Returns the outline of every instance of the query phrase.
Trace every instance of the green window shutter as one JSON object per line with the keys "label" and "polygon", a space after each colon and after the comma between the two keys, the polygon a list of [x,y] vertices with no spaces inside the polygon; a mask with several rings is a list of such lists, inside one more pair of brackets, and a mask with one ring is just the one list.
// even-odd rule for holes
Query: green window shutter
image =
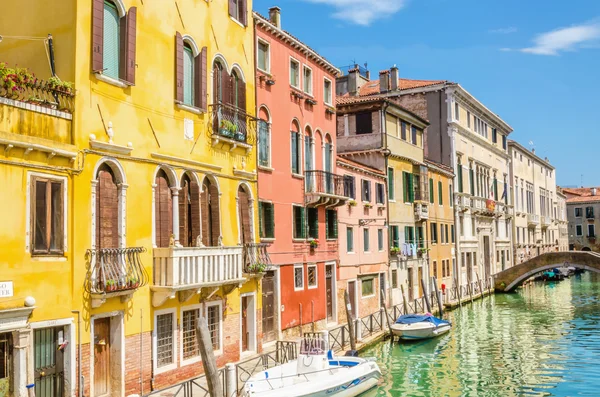
{"label": "green window shutter", "polygon": [[302,224],[301,231],[301,238],[306,238],[306,227],[307,223],[306,216],[306,209],[305,207],[301,207],[300,211],[301,215],[301,226]]}
{"label": "green window shutter", "polygon": [[442,182],[440,181],[438,181],[438,193],[439,205],[443,205],[443,191]]}
{"label": "green window shutter", "polygon": [[429,181],[429,200],[432,205],[434,202],[434,182],[432,178],[430,178]]}
{"label": "green window shutter", "polygon": [[264,237],[269,238],[274,238],[274,229],[275,225],[274,220],[274,203],[262,203],[264,211]]}
{"label": "green window shutter", "polygon": [[408,202],[412,203],[413,201],[414,203],[414,175],[410,173],[407,173],[407,178],[408,184],[407,182],[408,196]]}
{"label": "green window shutter", "polygon": [[264,238],[265,236],[265,231],[263,227],[263,223],[264,219],[263,212],[264,207],[262,202],[259,202],[258,205],[258,211],[259,231],[259,237]]}
{"label": "green window shutter", "polygon": [[449,191],[449,206],[452,207],[453,207],[453,191],[452,184],[450,184],[448,185]]}
{"label": "green window shutter", "polygon": [[394,171],[392,168],[388,168],[388,199],[393,201],[395,197],[394,192]]}
{"label": "green window shutter", "polygon": [[493,182],[494,184],[494,200],[498,201],[499,200],[498,193],[498,185],[497,180],[495,177]]}
{"label": "green window shutter", "polygon": [[403,171],[402,175],[403,179],[403,200],[404,202],[408,202],[408,182],[407,173]]}
{"label": "green window shutter", "polygon": [[103,46],[103,74],[114,79],[118,79],[119,75],[120,31],[120,20],[117,9],[112,3],[105,1],[104,6]]}
{"label": "green window shutter", "polygon": [[475,195],[474,176],[474,174],[473,169],[470,169],[469,172],[470,191],[470,193],[473,197]]}
{"label": "green window shutter", "polygon": [[291,132],[291,146],[292,168],[292,173],[298,174],[299,172],[299,166],[298,145],[298,133],[295,132]]}
{"label": "green window shutter", "polygon": [[307,209],[308,215],[308,221],[309,233],[308,237],[315,238],[313,239],[318,239],[319,235],[319,229],[318,231],[319,226],[318,217],[318,208],[309,208]]}
{"label": "green window shutter", "polygon": [[332,233],[331,238],[338,238],[338,226],[337,211],[333,210],[330,210],[330,221],[332,224]]}
{"label": "green window shutter", "polygon": [[184,95],[183,100],[184,104],[191,106],[194,106],[193,100],[194,96],[194,57],[191,48],[185,45],[183,55],[184,59],[183,64],[184,78],[183,91]]}
{"label": "green window shutter", "polygon": [[451,243],[455,243],[455,230],[454,225],[451,225]]}
{"label": "green window shutter", "polygon": [[353,252],[353,230],[351,227],[347,227],[347,252]]}
{"label": "green window shutter", "polygon": [[461,193],[463,193],[463,172],[462,165],[460,164],[458,164],[458,191]]}
{"label": "green window shutter", "polygon": [[330,221],[331,223],[330,216],[330,210],[326,210],[325,213],[325,225],[326,239],[327,239],[331,238],[330,233]]}
{"label": "green window shutter", "polygon": [[363,229],[363,237],[364,247],[364,251],[367,252],[370,250],[370,241],[369,230],[370,229],[367,228]]}

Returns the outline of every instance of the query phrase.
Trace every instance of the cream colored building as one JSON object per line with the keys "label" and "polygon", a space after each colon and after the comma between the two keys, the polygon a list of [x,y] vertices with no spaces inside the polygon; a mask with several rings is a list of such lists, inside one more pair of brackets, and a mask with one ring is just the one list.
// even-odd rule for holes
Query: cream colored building
{"label": "cream colored building", "polygon": [[559,251],[569,251],[569,235],[568,228],[569,224],[567,216],[567,196],[563,193],[561,188],[557,186],[556,194],[557,200],[557,218],[556,218],[558,225],[558,242]]}
{"label": "cream colored building", "polygon": [[560,208],[556,191],[556,177],[555,169],[549,162],[547,158],[543,159],[537,155],[534,150],[529,150],[511,139],[508,144],[511,166],[510,170],[511,192],[513,199],[515,215],[513,229],[514,236],[513,249],[516,265],[545,252],[557,251],[560,247]]}

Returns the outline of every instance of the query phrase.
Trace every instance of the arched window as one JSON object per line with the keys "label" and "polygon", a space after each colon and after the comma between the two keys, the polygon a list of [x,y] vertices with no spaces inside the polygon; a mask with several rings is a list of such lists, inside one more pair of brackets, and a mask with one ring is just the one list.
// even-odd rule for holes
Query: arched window
{"label": "arched window", "polygon": [[183,66],[183,103],[190,106],[194,106],[194,99],[195,95],[194,90],[194,55],[191,47],[188,43],[184,43],[183,59],[184,57]]}
{"label": "arched window", "polygon": [[119,233],[119,191],[114,173],[107,164],[102,164],[99,169],[97,175],[96,200],[96,249],[113,248],[120,248]]}
{"label": "arched window", "polygon": [[136,17],[137,11],[136,7],[131,7],[127,12],[121,0],[93,0],[93,7],[92,46],[93,50],[92,63],[92,68],[94,72],[114,80],[121,80],[131,84],[135,84],[136,54]]}
{"label": "arched window", "polygon": [[293,119],[291,127],[291,166],[293,174],[300,174],[301,170],[301,145],[300,128],[299,123]]}
{"label": "arched window", "polygon": [[226,90],[226,84],[225,84],[228,80],[228,75],[226,70],[223,66],[220,61],[215,61],[213,65],[213,104],[224,103],[228,103],[228,96]]}
{"label": "arched window", "polygon": [[326,192],[330,194],[334,194],[334,186],[333,163],[333,147],[330,135],[326,134],[324,142],[323,164],[323,168],[326,173],[325,176],[325,184]]}
{"label": "arched window", "polygon": [[220,231],[220,222],[219,191],[217,185],[207,177],[206,177],[203,182],[201,197],[202,236],[202,241],[205,246],[218,246],[221,232]]}
{"label": "arched window", "polygon": [[231,74],[232,90],[232,97],[231,104],[239,109],[244,112],[246,112],[246,84],[242,78],[240,72],[234,69]]}
{"label": "arched window", "polygon": [[238,187],[238,212],[240,239],[241,244],[248,244],[253,242],[252,231],[251,205],[250,202],[250,193],[245,190],[243,186]]}
{"label": "arched window", "polygon": [[162,169],[160,169],[157,174],[155,180],[155,239],[157,247],[169,247],[171,235],[173,234],[173,205],[172,192],[169,184],[169,180],[166,172]]}
{"label": "arched window", "polygon": [[270,120],[270,116],[266,107],[262,106],[259,110],[259,117],[258,126],[259,134],[258,147],[259,165],[265,167],[271,167],[271,151]]}
{"label": "arched window", "polygon": [[186,247],[195,247],[197,239],[201,234],[200,213],[200,192],[198,183],[186,173],[182,176],[181,185],[181,189],[179,195],[179,239],[181,244]]}
{"label": "arched window", "polygon": [[104,10],[103,39],[104,43],[103,54],[103,74],[104,74],[115,79],[119,79],[120,63],[119,55],[120,57],[120,19],[117,7],[112,2],[104,1]]}
{"label": "arched window", "polygon": [[307,126],[305,129],[304,144],[304,155],[305,160],[304,164],[305,168],[305,171],[314,170],[314,154],[313,150],[314,146],[314,141],[313,134],[311,128]]}

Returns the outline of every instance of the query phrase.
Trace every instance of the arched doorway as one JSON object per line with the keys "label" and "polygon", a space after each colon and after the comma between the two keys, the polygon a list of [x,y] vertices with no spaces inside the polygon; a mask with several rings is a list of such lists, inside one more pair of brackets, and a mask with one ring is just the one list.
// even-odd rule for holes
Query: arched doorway
{"label": "arched doorway", "polygon": [[214,247],[219,246],[220,232],[220,224],[219,191],[216,182],[205,176],[203,183],[200,201],[201,203],[202,231],[202,241],[205,246],[210,246]]}

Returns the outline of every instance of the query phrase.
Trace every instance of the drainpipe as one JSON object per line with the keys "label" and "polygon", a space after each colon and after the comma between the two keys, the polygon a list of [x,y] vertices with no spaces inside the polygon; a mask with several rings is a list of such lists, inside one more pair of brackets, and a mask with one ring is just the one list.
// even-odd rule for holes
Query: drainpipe
{"label": "drainpipe", "polygon": [[82,362],[81,339],[81,318],[80,311],[76,310],[71,310],[72,313],[77,314],[77,331],[78,361],[77,369],[78,371],[78,396],[83,397],[84,380],[82,374]]}
{"label": "drainpipe", "polygon": [[[381,147],[384,148],[384,171],[387,180],[389,161],[389,156],[390,154],[388,150],[387,144],[386,113],[389,104],[386,100],[383,105],[381,112]],[[386,204],[386,217],[387,221],[388,241],[388,247],[389,247],[390,233],[390,218],[389,201],[387,206]],[[388,269],[388,285],[391,285],[391,263],[389,259],[389,248],[388,249],[388,259],[386,262]],[[387,302],[393,304],[392,297],[393,299],[392,289],[388,287],[388,297]],[[386,194],[389,200],[389,194],[388,190],[389,184],[389,180],[386,186]]]}

